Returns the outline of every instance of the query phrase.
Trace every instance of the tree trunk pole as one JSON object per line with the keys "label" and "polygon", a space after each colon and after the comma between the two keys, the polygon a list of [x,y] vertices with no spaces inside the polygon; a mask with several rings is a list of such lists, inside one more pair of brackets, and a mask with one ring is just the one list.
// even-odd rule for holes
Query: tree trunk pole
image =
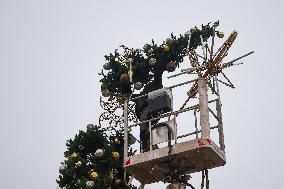
{"label": "tree trunk pole", "polygon": [[207,90],[208,92],[207,85],[207,79],[201,78],[198,79],[198,84],[199,102],[200,117],[201,133],[201,137],[202,139],[206,139],[210,138],[210,129],[209,118],[208,101],[208,97]]}
{"label": "tree trunk pole", "polygon": [[218,126],[219,138],[219,142],[220,148],[224,153],[225,151],[224,135],[223,128],[222,118],[221,105],[220,100],[217,100],[216,103],[217,116],[218,118],[221,122],[218,121]]}

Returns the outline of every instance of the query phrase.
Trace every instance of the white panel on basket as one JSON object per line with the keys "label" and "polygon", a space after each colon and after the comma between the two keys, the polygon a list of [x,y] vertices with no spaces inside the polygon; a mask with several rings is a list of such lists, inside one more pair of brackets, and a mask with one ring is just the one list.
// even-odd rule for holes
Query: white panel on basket
{"label": "white panel on basket", "polygon": [[[162,127],[157,128],[152,131],[152,145],[153,145],[168,141],[168,128],[166,126],[162,126]],[[167,123],[170,127],[172,130],[172,134],[171,138],[173,141],[176,137],[177,131],[176,133],[177,128],[176,130],[177,127],[175,119],[174,119],[164,122]]]}

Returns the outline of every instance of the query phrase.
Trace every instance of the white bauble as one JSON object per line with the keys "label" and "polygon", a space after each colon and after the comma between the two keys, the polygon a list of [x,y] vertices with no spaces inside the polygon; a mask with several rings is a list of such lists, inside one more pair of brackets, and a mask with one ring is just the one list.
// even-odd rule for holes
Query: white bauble
{"label": "white bauble", "polygon": [[79,186],[81,181],[79,178],[76,182],[76,185]]}
{"label": "white bauble", "polygon": [[61,173],[66,169],[66,165],[63,164],[59,166],[59,172]]}
{"label": "white bauble", "polygon": [[156,59],[155,58],[151,58],[149,61],[149,65],[152,66],[154,66],[156,63]]}
{"label": "white bauble", "polygon": [[86,188],[88,189],[92,189],[94,186],[95,185],[93,181],[87,181],[86,184]]}
{"label": "white bauble", "polygon": [[171,45],[173,41],[173,39],[171,38],[167,38],[166,40],[166,44]]}
{"label": "white bauble", "polygon": [[150,45],[149,44],[145,44],[143,47],[144,51],[146,51],[149,47]]}
{"label": "white bauble", "polygon": [[149,53],[147,54],[152,54],[153,53],[153,49],[151,47],[147,52]]}
{"label": "white bauble", "polygon": [[140,90],[143,86],[144,85],[140,82],[135,82],[134,87],[136,90]]}
{"label": "white bauble", "polygon": [[104,150],[102,149],[97,149],[95,153],[95,156],[98,157],[102,157],[104,154]]}
{"label": "white bauble", "polygon": [[191,32],[189,31],[185,32],[184,35],[185,37],[189,37],[191,34]]}

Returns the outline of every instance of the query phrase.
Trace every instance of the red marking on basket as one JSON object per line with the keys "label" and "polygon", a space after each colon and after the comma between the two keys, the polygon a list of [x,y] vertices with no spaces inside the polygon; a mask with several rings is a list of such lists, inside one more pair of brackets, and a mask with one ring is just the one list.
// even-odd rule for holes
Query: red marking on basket
{"label": "red marking on basket", "polygon": [[210,145],[212,144],[212,140],[210,139],[206,139]]}
{"label": "red marking on basket", "polygon": [[204,146],[205,144],[201,141],[203,140],[198,139],[198,146],[201,147],[199,146]]}
{"label": "red marking on basket", "polygon": [[131,162],[130,159],[130,158],[126,161],[125,166],[129,166]]}

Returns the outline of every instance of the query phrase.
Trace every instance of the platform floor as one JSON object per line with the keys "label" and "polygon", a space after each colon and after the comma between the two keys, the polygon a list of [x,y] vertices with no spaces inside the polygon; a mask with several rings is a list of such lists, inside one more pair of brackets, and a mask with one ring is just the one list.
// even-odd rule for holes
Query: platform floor
{"label": "platform floor", "polygon": [[[196,139],[173,145],[172,156],[174,160],[172,163],[175,168],[182,174],[187,173],[192,173],[225,165],[226,161],[224,152],[210,139]],[[161,181],[169,174],[169,164],[167,163],[168,157],[168,147],[162,148],[140,154],[128,157],[125,165],[126,171],[135,177],[138,181],[145,184],[149,184]]]}

